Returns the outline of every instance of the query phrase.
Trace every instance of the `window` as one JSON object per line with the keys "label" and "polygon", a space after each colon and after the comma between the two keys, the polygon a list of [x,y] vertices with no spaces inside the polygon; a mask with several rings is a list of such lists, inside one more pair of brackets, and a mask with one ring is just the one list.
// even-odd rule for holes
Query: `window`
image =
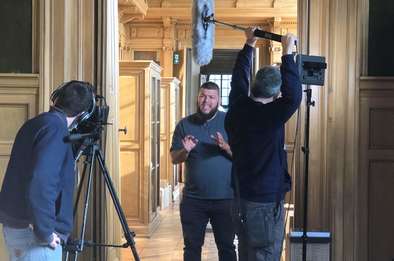
{"label": "window", "polygon": [[200,80],[202,84],[209,81],[216,83],[219,87],[220,89],[221,107],[225,110],[227,110],[229,102],[229,95],[231,88],[230,83],[231,85],[231,81],[232,75],[230,74],[212,74],[204,75],[206,74],[201,74]]}
{"label": "window", "polygon": [[394,52],[392,52],[392,44],[394,40],[394,34],[391,32],[394,24],[394,1],[376,0],[369,0],[369,16],[368,49],[368,76],[394,76]]}
{"label": "window", "polygon": [[35,19],[33,13],[32,0],[21,0],[17,1],[13,0],[1,0],[0,15],[0,28],[2,39],[0,42],[0,73],[35,73],[35,62],[33,59],[34,54],[33,51],[34,44],[37,45],[37,41],[33,43],[33,19]]}

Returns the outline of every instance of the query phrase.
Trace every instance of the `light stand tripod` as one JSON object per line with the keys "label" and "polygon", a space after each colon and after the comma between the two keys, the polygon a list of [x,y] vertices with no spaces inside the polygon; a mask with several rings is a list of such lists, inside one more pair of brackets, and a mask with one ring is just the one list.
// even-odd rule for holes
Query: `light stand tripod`
{"label": "light stand tripod", "polygon": [[307,244],[308,238],[307,233],[308,217],[307,219],[308,207],[308,185],[309,163],[309,142],[310,120],[310,107],[315,105],[315,101],[311,101],[312,90],[308,85],[305,91],[306,95],[306,107],[305,126],[305,130],[304,145],[302,148],[304,155],[304,194],[303,203],[304,201],[303,222],[302,247],[302,261],[306,261],[307,251]]}
{"label": "light stand tripod", "polygon": [[300,77],[301,83],[308,85],[304,91],[306,95],[305,128],[304,133],[304,145],[302,148],[304,155],[304,179],[303,210],[303,222],[302,245],[302,261],[307,261],[307,249],[308,237],[307,233],[308,225],[308,220],[307,216],[308,212],[308,194],[309,172],[309,155],[310,151],[309,146],[310,122],[310,107],[315,105],[315,102],[311,100],[312,98],[312,89],[310,88],[310,84],[324,86],[324,80],[325,70],[327,67],[324,57],[317,56],[303,55],[297,55],[297,63],[299,67]]}
{"label": "light stand tripod", "polygon": [[[82,178],[78,190],[76,200],[74,207],[74,218],[76,213],[77,208],[80,198],[88,164],[89,166],[86,189],[84,200],[83,217],[79,240],[69,241],[64,247],[66,254],[66,261],[68,261],[70,257],[70,253],[73,253],[75,261],[78,259],[78,253],[83,251],[85,246],[90,247],[118,247],[125,248],[130,247],[135,261],[139,261],[140,259],[137,252],[134,239],[135,233],[129,229],[126,218],[123,211],[118,197],[104,161],[103,155],[99,145],[92,137],[89,137],[90,134],[84,134],[80,136],[86,135],[86,139],[83,143],[88,145],[79,154],[79,156],[84,155],[86,156],[84,163]],[[124,234],[124,236],[127,242],[121,245],[103,244],[91,242],[84,239],[85,235],[89,202],[93,176],[94,164],[97,160],[99,164],[100,172],[104,178],[106,186],[110,194],[121,224]]]}

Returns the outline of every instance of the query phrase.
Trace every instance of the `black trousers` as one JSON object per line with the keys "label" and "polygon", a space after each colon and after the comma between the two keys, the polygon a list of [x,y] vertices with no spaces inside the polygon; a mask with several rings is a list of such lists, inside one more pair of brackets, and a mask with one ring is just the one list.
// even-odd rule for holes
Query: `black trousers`
{"label": "black trousers", "polygon": [[201,252],[203,244],[204,244],[205,232],[208,221],[211,223],[215,240],[218,250],[219,261],[236,261],[236,256],[235,247],[233,243],[235,235],[232,217],[232,204],[233,200],[214,200],[196,199],[184,196],[180,204],[180,214],[184,240],[184,261],[201,261]]}

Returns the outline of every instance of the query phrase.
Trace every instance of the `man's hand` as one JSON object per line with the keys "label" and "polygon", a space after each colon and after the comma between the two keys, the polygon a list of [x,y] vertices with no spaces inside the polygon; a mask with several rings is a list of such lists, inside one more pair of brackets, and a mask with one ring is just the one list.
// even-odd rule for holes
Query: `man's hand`
{"label": "man's hand", "polygon": [[297,37],[294,35],[290,33],[285,34],[287,35],[282,36],[281,43],[282,41],[282,53],[283,55],[292,54],[295,44],[296,40],[297,42]]}
{"label": "man's hand", "polygon": [[59,246],[61,241],[57,234],[53,233],[52,232],[53,239],[51,243],[48,245],[53,249],[54,249],[58,246]]}
{"label": "man's hand", "polygon": [[255,46],[257,40],[257,38],[254,34],[254,30],[255,31],[257,27],[248,27],[245,31],[246,40],[246,44],[247,44],[252,47],[256,47]]}
{"label": "man's hand", "polygon": [[176,150],[174,150],[170,152],[173,165],[174,164],[176,164],[181,163],[187,160],[188,156],[190,151],[194,149],[198,142],[198,141],[194,136],[190,135],[186,135],[182,140],[183,148]]}
{"label": "man's hand", "polygon": [[215,135],[211,135],[211,139],[212,137],[215,141],[215,142],[219,147],[221,149],[228,153],[231,157],[232,155],[232,153],[229,145],[224,139],[220,132],[216,132],[216,134]]}
{"label": "man's hand", "polygon": [[188,153],[197,145],[198,141],[194,136],[190,135],[186,135],[184,139],[182,141],[184,148]]}

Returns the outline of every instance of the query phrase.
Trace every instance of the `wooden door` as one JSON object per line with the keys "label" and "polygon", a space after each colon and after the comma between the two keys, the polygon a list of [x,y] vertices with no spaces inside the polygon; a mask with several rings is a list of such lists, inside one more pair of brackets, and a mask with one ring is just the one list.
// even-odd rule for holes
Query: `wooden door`
{"label": "wooden door", "polygon": [[119,101],[120,109],[120,120],[119,124],[120,128],[127,129],[127,133],[119,132],[120,150],[120,161],[121,183],[122,206],[124,208],[127,219],[138,219],[141,203],[138,196],[142,193],[141,184],[138,173],[141,162],[141,151],[142,149],[140,145],[141,130],[140,109],[139,90],[137,82],[138,78],[133,76],[123,76],[119,78],[120,97]]}
{"label": "wooden door", "polygon": [[125,214],[130,226],[135,230],[138,236],[150,236],[157,227],[159,223],[159,216],[157,212],[157,208],[159,203],[159,184],[160,174],[159,159],[160,148],[159,144],[160,140],[160,97],[158,93],[160,86],[160,68],[156,63],[147,61],[141,62],[124,61],[120,62],[119,93],[120,119],[119,124],[120,128],[127,128],[127,134],[120,133],[120,169],[121,183],[122,205],[125,211]]}

